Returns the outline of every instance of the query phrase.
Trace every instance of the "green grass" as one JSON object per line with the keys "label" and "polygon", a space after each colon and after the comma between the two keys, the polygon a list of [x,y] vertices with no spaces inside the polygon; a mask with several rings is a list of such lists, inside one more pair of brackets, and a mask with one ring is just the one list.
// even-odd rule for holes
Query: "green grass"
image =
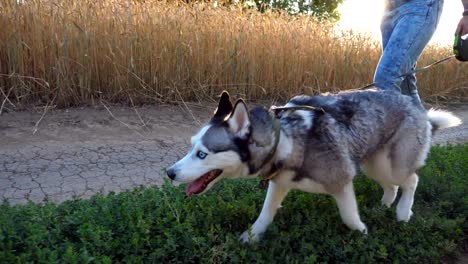
{"label": "green grass", "polygon": [[226,262],[308,263],[323,262],[372,263],[376,262],[413,263],[430,263],[453,257],[468,235],[468,145],[447,147],[434,147],[429,156],[428,165],[419,171],[420,181],[413,210],[415,214],[409,223],[398,223],[395,219],[395,206],[388,210],[380,206],[381,190],[376,183],[362,176],[358,177],[355,182],[361,216],[370,229],[367,236],[348,230],[342,223],[333,200],[329,196],[312,194],[296,191],[289,194],[273,223],[269,228],[261,242],[253,245],[242,245],[237,238],[258,216],[266,192],[257,188],[258,181],[244,180],[221,182],[206,195],[186,198],[182,187],[173,187],[167,184],[160,188],[149,187],[107,196],[97,195],[88,200],[67,201],[59,205],[50,203],[40,206],[31,203],[23,206],[10,206],[6,203],[0,206],[0,263],[50,262],[69,263],[107,263],[124,262],[129,263],[152,262],[160,263],[175,262],[187,263]]}

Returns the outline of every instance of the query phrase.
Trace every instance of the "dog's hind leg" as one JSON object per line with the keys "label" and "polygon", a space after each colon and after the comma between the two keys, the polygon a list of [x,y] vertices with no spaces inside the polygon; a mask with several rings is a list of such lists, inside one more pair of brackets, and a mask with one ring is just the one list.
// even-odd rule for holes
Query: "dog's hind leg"
{"label": "dog's hind leg", "polygon": [[384,193],[381,200],[382,204],[383,205],[384,205],[388,208],[390,208],[396,198],[398,190],[398,186],[391,184],[387,184],[389,185],[382,186],[384,190]]}
{"label": "dog's hind leg", "polygon": [[418,182],[418,177],[416,173],[413,173],[400,185],[402,189],[402,195],[398,203],[396,212],[398,221],[403,221],[408,222],[413,214],[411,210],[414,202],[414,196],[415,192]]}
{"label": "dog's hind leg", "polygon": [[352,182],[351,182],[344,186],[342,190],[338,192],[333,194],[334,197],[337,203],[338,208],[343,221],[350,229],[355,230],[361,231],[363,233],[367,234],[367,228],[365,224],[361,220],[359,214],[355,195]]}
{"label": "dog's hind leg", "polygon": [[395,200],[398,190],[398,186],[392,183],[392,173],[391,161],[389,157],[387,149],[383,149],[374,154],[373,156],[363,163],[362,169],[367,176],[375,180],[380,184],[384,191],[381,201],[384,206],[390,207]]}
{"label": "dog's hind leg", "polygon": [[240,236],[240,240],[245,243],[251,241],[259,241],[262,235],[266,230],[268,226],[272,221],[278,209],[281,205],[281,203],[286,196],[290,189],[284,186],[274,182],[270,180],[269,184],[266,198],[261,212],[259,216],[255,222],[252,226],[251,230],[246,231]]}
{"label": "dog's hind leg", "polygon": [[[415,172],[419,167],[423,166],[430,148],[431,126],[427,125],[423,128],[416,128],[401,131],[394,136],[399,139],[392,148],[392,155],[393,180],[402,190],[402,194],[398,203],[396,212],[398,221],[409,221],[412,215],[412,208],[414,201],[414,196],[418,183],[418,177]],[[411,128],[410,124],[405,126]]]}

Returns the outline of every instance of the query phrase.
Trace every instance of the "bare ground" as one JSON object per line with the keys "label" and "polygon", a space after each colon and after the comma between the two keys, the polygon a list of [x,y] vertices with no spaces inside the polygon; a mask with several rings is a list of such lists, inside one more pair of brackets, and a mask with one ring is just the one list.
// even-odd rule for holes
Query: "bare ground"
{"label": "bare ground", "polygon": [[[39,202],[46,200],[58,202],[74,198],[87,198],[98,192],[107,193],[111,191],[120,192],[141,185],[161,185],[164,177],[164,168],[168,167],[188,150],[190,137],[210,115],[215,105],[204,105],[179,106],[162,105],[133,108],[118,106],[119,107],[77,108],[61,110],[49,110],[44,115],[44,108],[31,111],[4,113],[0,116],[0,198],[6,199],[12,204],[24,203],[28,201]],[[464,120],[464,125],[438,132],[434,140],[434,144],[460,144],[468,142],[468,105],[450,108],[454,113]]]}

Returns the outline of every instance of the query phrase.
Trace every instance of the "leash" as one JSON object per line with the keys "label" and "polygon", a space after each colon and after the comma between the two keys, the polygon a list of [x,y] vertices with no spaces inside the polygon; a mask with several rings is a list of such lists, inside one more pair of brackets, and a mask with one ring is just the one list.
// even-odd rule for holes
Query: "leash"
{"label": "leash", "polygon": [[[399,76],[397,77],[399,78],[414,74],[419,73],[425,71],[434,66],[438,65],[457,57],[457,55],[450,55],[433,63],[421,68],[418,68],[410,71]],[[374,82],[359,88],[351,89],[348,91],[357,90],[363,90],[371,87],[376,86],[376,82]]]}
{"label": "leash", "polygon": [[[435,62],[424,67],[412,70],[397,77],[399,78],[414,74],[425,71],[430,68],[439,64],[441,64],[454,58],[462,62],[468,62],[468,39],[467,35],[462,36],[456,33],[453,46],[453,55],[448,56]],[[361,90],[376,86],[375,82],[372,83],[359,88],[353,89],[349,90]]]}
{"label": "leash", "polygon": [[[468,42],[466,38],[464,40],[461,35],[456,35],[454,43],[453,48],[454,55],[450,55],[424,67],[415,69],[412,70],[397,77],[399,78],[418,73],[425,71],[435,66],[446,62],[454,58],[462,62],[468,61]],[[273,159],[275,153],[279,143],[280,133],[281,131],[280,122],[278,118],[279,114],[284,111],[296,111],[300,110],[311,111],[319,111],[325,113],[324,109],[320,107],[316,107],[304,105],[298,106],[283,107],[271,106],[269,111],[273,112],[276,118],[275,119],[273,126],[275,134],[275,141],[274,146],[271,151],[267,156],[260,167],[260,169]],[[260,184],[260,188],[265,189],[268,185],[269,181],[275,177],[279,173],[276,171],[271,172],[271,168],[268,172],[265,172],[258,174],[261,179]],[[361,90],[376,86],[375,82],[359,88],[350,89],[347,91]]]}

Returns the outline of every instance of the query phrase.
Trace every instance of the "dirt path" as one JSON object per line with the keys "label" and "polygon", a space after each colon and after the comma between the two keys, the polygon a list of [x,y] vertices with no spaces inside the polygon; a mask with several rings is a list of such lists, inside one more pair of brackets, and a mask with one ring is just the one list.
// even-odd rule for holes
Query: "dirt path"
{"label": "dirt path", "polygon": [[[60,202],[75,197],[86,198],[100,191],[107,193],[111,191],[117,192],[133,188],[140,185],[158,185],[163,182],[164,174],[163,169],[169,166],[188,150],[190,137],[198,129],[200,124],[208,119],[214,106],[191,106],[191,113],[185,109],[177,106],[152,106],[139,108],[117,107],[110,107],[112,115],[104,108],[81,108],[49,111],[40,122],[34,134],[36,122],[41,119],[43,112],[19,112],[7,113],[0,116],[0,198],[7,199],[12,204],[24,203],[28,201],[40,202],[46,200]],[[468,142],[468,106],[451,109],[464,120],[464,125],[439,132],[435,139],[435,144],[455,144]]]}

